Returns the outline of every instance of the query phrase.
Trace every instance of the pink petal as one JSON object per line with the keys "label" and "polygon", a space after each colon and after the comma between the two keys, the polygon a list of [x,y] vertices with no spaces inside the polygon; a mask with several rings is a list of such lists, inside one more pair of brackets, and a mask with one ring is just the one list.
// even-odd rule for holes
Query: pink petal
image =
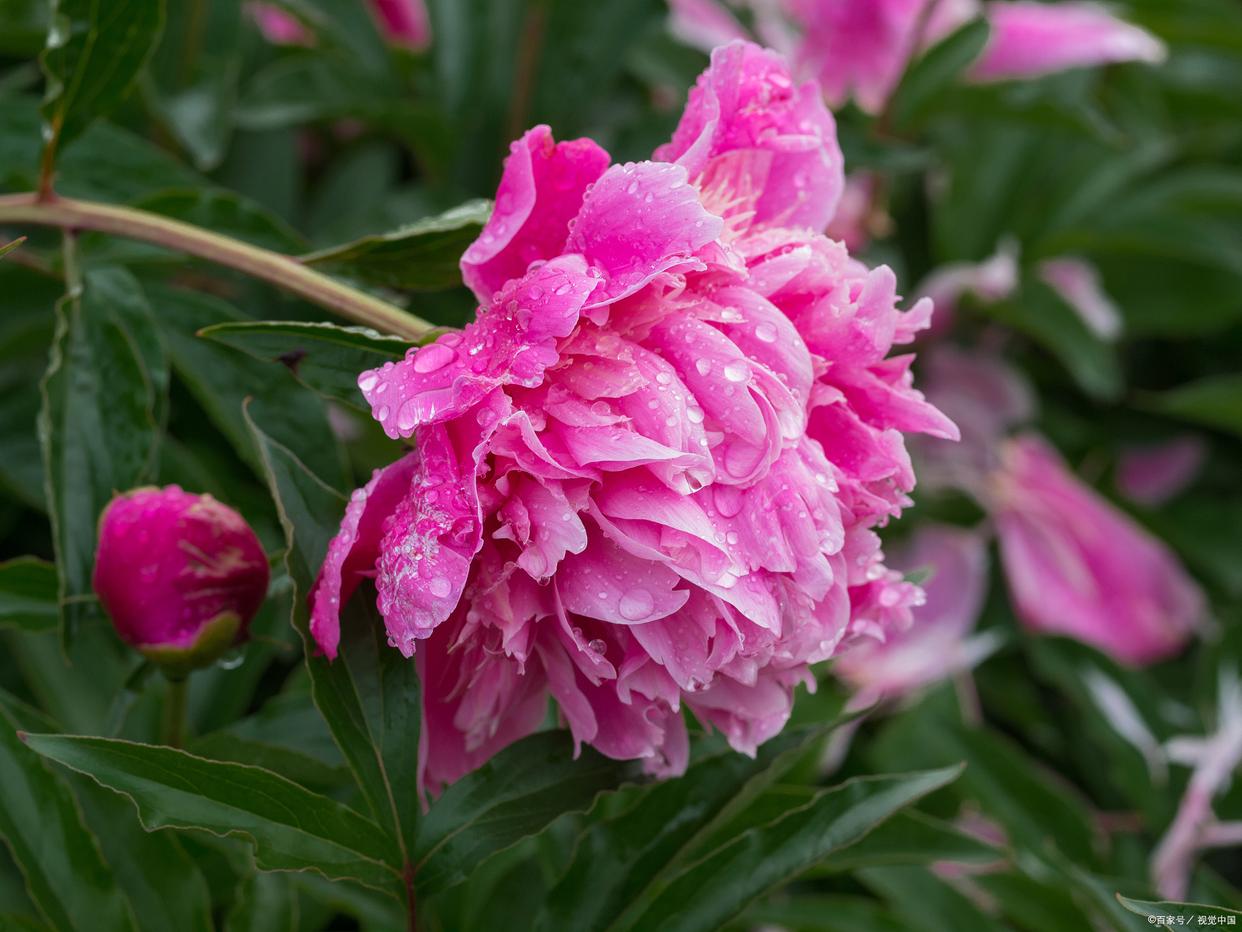
{"label": "pink petal", "polygon": [[1128,499],[1151,507],[1157,506],[1175,497],[1187,488],[1199,476],[1207,455],[1207,445],[1200,436],[1186,435],[1158,445],[1131,449],[1124,452],[1118,462],[1116,476],[1117,486]]}
{"label": "pink petal", "polygon": [[391,438],[408,437],[421,425],[434,424],[460,415],[498,386],[513,384],[538,386],[546,368],[557,361],[556,339],[567,335],[576,324],[584,300],[596,284],[579,257],[570,255],[551,260],[520,280],[511,281],[496,297],[496,302],[461,332],[450,332],[429,345],[411,349],[404,360],[362,373],[357,382],[375,417]]}
{"label": "pink petal", "polygon": [[403,46],[413,50],[423,50],[430,44],[431,30],[427,10],[422,0],[369,0],[374,13],[388,40],[394,44]]}
{"label": "pink petal", "polygon": [[572,613],[620,625],[640,624],[670,615],[684,605],[689,595],[688,591],[673,588],[679,583],[679,576],[660,564],[639,559],[627,553],[597,531],[592,531],[590,545],[583,553],[566,557],[556,578],[556,584],[565,608]]}
{"label": "pink petal", "polygon": [[1162,62],[1167,55],[1164,43],[1144,30],[1117,18],[1101,7],[1086,3],[1066,3],[1048,4],[1018,0],[1014,2],[992,2],[987,5],[987,17],[991,26],[991,37],[983,54],[970,71],[974,80],[998,80],[1036,77],[1061,70],[1127,61]]}
{"label": "pink petal", "polygon": [[1028,436],[1009,442],[994,508],[1004,567],[1019,616],[1032,628],[1077,638],[1128,664],[1143,665],[1176,654],[1202,620],[1204,601],[1202,592],[1163,543],[1153,537],[1070,473],[1052,448],[1038,438]]}
{"label": "pink petal", "polygon": [[492,301],[493,294],[510,280],[524,276],[533,261],[551,259],[562,252],[572,219],[578,214],[586,189],[600,177],[609,164],[609,155],[589,138],[556,143],[548,126],[538,125],[512,144],[497,194],[494,210],[478,239],[463,254],[461,264],[463,279],[485,307]]}
{"label": "pink petal", "polygon": [[496,416],[484,427],[474,418],[420,429],[418,436],[418,469],[409,492],[388,519],[380,550],[377,584],[379,610],[384,619],[391,643],[409,657],[414,653],[417,640],[427,638],[456,608],[470,571],[471,561],[482,544],[483,517],[478,494],[477,474],[487,440],[508,403],[498,392],[480,407]]}
{"label": "pink petal", "polygon": [[1039,267],[1040,277],[1075,311],[1086,326],[1101,340],[1112,341],[1120,336],[1123,324],[1119,309],[1103,289],[1099,274],[1093,265],[1081,259],[1070,257],[1062,257],[1043,261]]}
{"label": "pink petal", "polygon": [[685,165],[692,178],[702,178],[706,204],[720,203],[726,216],[735,216],[743,227],[753,224],[773,224],[822,230],[832,216],[844,186],[843,159],[837,141],[835,123],[813,82],[795,87],[784,59],[751,43],[735,42],[713,50],[711,65],[691,91],[685,112],[670,143],[656,150],[656,158]]}
{"label": "pink petal", "polygon": [[389,466],[376,470],[367,485],[351,494],[339,532],[330,543],[311,597],[310,631],[316,643],[329,659],[335,659],[339,643],[339,615],[341,607],[362,579],[374,575],[385,521],[409,492],[411,484],[421,465],[417,453],[409,453]]}
{"label": "pink petal", "polygon": [[599,288],[591,297],[589,307],[614,302],[638,290],[662,272],[688,262],[696,250],[717,238],[722,228],[722,221],[704,209],[696,189],[687,183],[687,175],[682,167],[652,162],[611,166],[587,192],[564,248],[582,254],[603,279]]}
{"label": "pink petal", "polygon": [[732,14],[717,0],[669,0],[671,15],[670,25],[673,33],[683,41],[710,53],[715,47],[736,40],[744,40],[748,35]]}

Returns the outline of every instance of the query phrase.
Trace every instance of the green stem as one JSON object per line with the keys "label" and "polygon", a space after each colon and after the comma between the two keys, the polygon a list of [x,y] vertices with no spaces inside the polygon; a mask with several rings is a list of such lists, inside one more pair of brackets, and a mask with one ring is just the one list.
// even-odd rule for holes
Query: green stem
{"label": "green stem", "polygon": [[188,224],[139,209],[61,197],[28,193],[0,196],[0,224],[30,224],[72,230],[91,230],[150,243],[229,267],[268,282],[350,320],[392,334],[415,339],[425,334],[432,325],[402,310],[303,265],[297,259]]}
{"label": "green stem", "polygon": [[163,712],[162,734],[161,738],[163,745],[180,748],[184,741],[188,678],[172,679],[168,679]]}

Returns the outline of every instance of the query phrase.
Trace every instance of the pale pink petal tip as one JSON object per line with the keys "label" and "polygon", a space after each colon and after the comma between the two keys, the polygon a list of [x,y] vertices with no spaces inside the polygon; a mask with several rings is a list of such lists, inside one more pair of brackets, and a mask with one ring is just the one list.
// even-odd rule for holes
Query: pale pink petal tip
{"label": "pale pink petal tip", "polygon": [[813,85],[795,86],[782,59],[752,45],[736,43],[717,50],[692,95],[674,140],[651,161],[616,165],[589,139],[559,144],[540,126],[513,144],[491,219],[462,259],[463,276],[482,302],[474,323],[360,377],[358,386],[389,437],[409,439],[414,450],[375,477],[350,505],[316,589],[312,632],[326,654],[337,650],[340,603],[361,578],[372,577],[391,644],[418,663],[424,688],[419,784],[434,792],[540,725],[550,697],[574,739],[614,758],[637,759],[657,777],[682,773],[690,752],[684,710],[750,755],[787,722],[798,685],[815,686],[811,666],[864,639],[884,640],[909,627],[920,589],[885,567],[875,528],[899,517],[915,484],[905,435],[956,436],[957,427],[914,388],[910,355],[892,355],[929,322],[929,301],[903,312],[893,271],[866,268],[822,232],[844,184],[834,125]]}
{"label": "pale pink petal tip", "polygon": [[1130,61],[1157,63],[1165,60],[1168,51],[1161,41],[1143,29],[1119,19],[1102,7],[1087,3],[1062,3],[1050,4],[1017,0],[1013,2],[991,2],[986,8],[992,34],[983,54],[971,70],[971,77],[977,80],[999,80],[1035,77],[1067,69]]}
{"label": "pale pink petal tip", "polygon": [[1207,445],[1201,436],[1187,435],[1157,445],[1133,448],[1124,452],[1117,463],[1116,480],[1118,489],[1131,500],[1150,507],[1158,506],[1174,498],[1192,484],[1199,474],[1207,457]]}
{"label": "pale pink petal tip", "polygon": [[1123,327],[1122,315],[1116,305],[1104,290],[1097,269],[1087,261],[1072,257],[1059,257],[1043,261],[1038,268],[1040,276],[1076,313],[1089,330],[1102,340],[1113,341],[1120,337]]}

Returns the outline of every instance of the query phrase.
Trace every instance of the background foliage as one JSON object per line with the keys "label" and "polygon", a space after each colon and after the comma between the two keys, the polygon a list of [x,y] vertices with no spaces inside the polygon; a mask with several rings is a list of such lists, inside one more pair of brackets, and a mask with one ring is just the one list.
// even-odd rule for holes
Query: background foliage
{"label": "background foliage", "polygon": [[[1125,339],[1104,343],[1035,284],[999,305],[967,304],[957,324],[963,335],[1001,326],[1008,355],[1038,387],[1041,429],[1112,494],[1111,469],[1123,449],[1201,429],[1211,449],[1206,468],[1187,493],[1137,517],[1172,544],[1210,594],[1216,630],[1177,660],[1137,672],[1078,645],[1024,635],[997,583],[981,626],[1002,632],[1004,646],[975,672],[981,717],[954,682],[863,722],[836,773],[821,766],[823,746],[846,697],[828,674],[818,695],[801,697],[793,726],[749,761],[702,737],[687,777],[657,786],[549,731],[515,745],[421,812],[412,785],[417,744],[417,681],[362,617],[347,625],[343,664],[305,656],[303,598],[351,487],[393,452],[361,407],[353,374],[403,352],[404,341],[308,323],[330,315],[254,280],[156,248],[107,237],[12,229],[31,238],[0,261],[0,816],[0,926],[27,929],[401,929],[410,876],[426,929],[709,929],[776,924],[792,930],[1132,929],[1148,925],[1114,895],[1152,901],[1147,862],[1187,783],[1185,767],[1155,773],[1083,686],[1090,670],[1117,683],[1157,740],[1213,728],[1218,677],[1238,663],[1242,594],[1242,112],[1242,7],[1232,0],[1129,0],[1125,12],[1170,43],[1168,65],[1076,72],[1021,85],[961,86],[951,48],[934,49],[913,69],[881,124],[851,108],[838,115],[848,168],[879,172],[895,224],[866,257],[891,264],[907,287],[944,262],[981,260],[1012,236],[1026,265],[1071,251],[1092,258],[1125,316]],[[0,191],[30,191],[39,184],[44,119],[53,127],[60,194],[137,206],[292,255],[379,293],[439,325],[458,325],[474,311],[455,260],[481,226],[508,141],[534,122],[597,139],[619,160],[642,158],[668,135],[704,56],[674,41],[660,0],[430,0],[434,42],[422,55],[388,47],[355,0],[281,0],[315,28],[313,48],[269,45],[236,0],[160,4],[153,0],[59,0],[56,48],[44,55],[50,10],[40,0],[0,0]],[[118,643],[89,592],[95,521],[114,489],[174,481],[237,506],[258,531],[277,569],[253,641],[192,681],[189,753],[155,746],[164,683]],[[1195,871],[1190,899],[1239,910],[1242,859],[1225,850]],[[971,518],[966,502],[925,499],[907,521]],[[984,841],[960,828],[963,813],[999,824],[1005,839]],[[1220,819],[1242,819],[1242,781],[1215,804]]]}

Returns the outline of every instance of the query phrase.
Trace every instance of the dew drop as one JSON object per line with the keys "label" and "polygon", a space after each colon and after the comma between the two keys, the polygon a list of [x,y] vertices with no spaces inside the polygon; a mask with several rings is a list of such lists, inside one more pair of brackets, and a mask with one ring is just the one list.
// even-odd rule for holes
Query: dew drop
{"label": "dew drop", "polygon": [[705,358],[701,358],[695,361],[695,367],[697,371],[701,376],[705,376],[709,374],[711,370],[711,362]]}
{"label": "dew drop", "polygon": [[362,373],[358,380],[358,385],[361,391],[365,393],[371,392],[376,386],[378,382],[378,375],[372,371]]}
{"label": "dew drop", "polygon": [[773,343],[777,340],[778,332],[776,326],[768,322],[763,322],[758,325],[755,330],[755,335],[758,340],[765,343]]}
{"label": "dew drop", "polygon": [[705,416],[703,410],[696,406],[687,407],[686,416],[691,423],[698,424],[703,423]]}
{"label": "dew drop", "polygon": [[602,639],[597,638],[589,641],[587,645],[590,650],[594,653],[602,656],[606,653],[607,645]]}
{"label": "dew drop", "polygon": [[618,609],[623,618],[630,621],[637,621],[647,618],[651,613],[654,607],[654,601],[652,596],[647,590],[640,588],[635,588],[624,593],[619,601]]}
{"label": "dew drop", "polygon": [[726,379],[733,382],[743,382],[748,378],[750,370],[748,364],[743,360],[738,359],[732,361],[725,366],[723,372]]}
{"label": "dew drop", "polygon": [[451,348],[440,343],[435,343],[422,348],[414,358],[413,367],[415,372],[426,374],[436,371],[446,366],[456,358],[456,354]]}
{"label": "dew drop", "polygon": [[428,587],[431,594],[437,598],[445,598],[450,594],[452,586],[449,580],[445,577],[435,577],[430,582]]}

